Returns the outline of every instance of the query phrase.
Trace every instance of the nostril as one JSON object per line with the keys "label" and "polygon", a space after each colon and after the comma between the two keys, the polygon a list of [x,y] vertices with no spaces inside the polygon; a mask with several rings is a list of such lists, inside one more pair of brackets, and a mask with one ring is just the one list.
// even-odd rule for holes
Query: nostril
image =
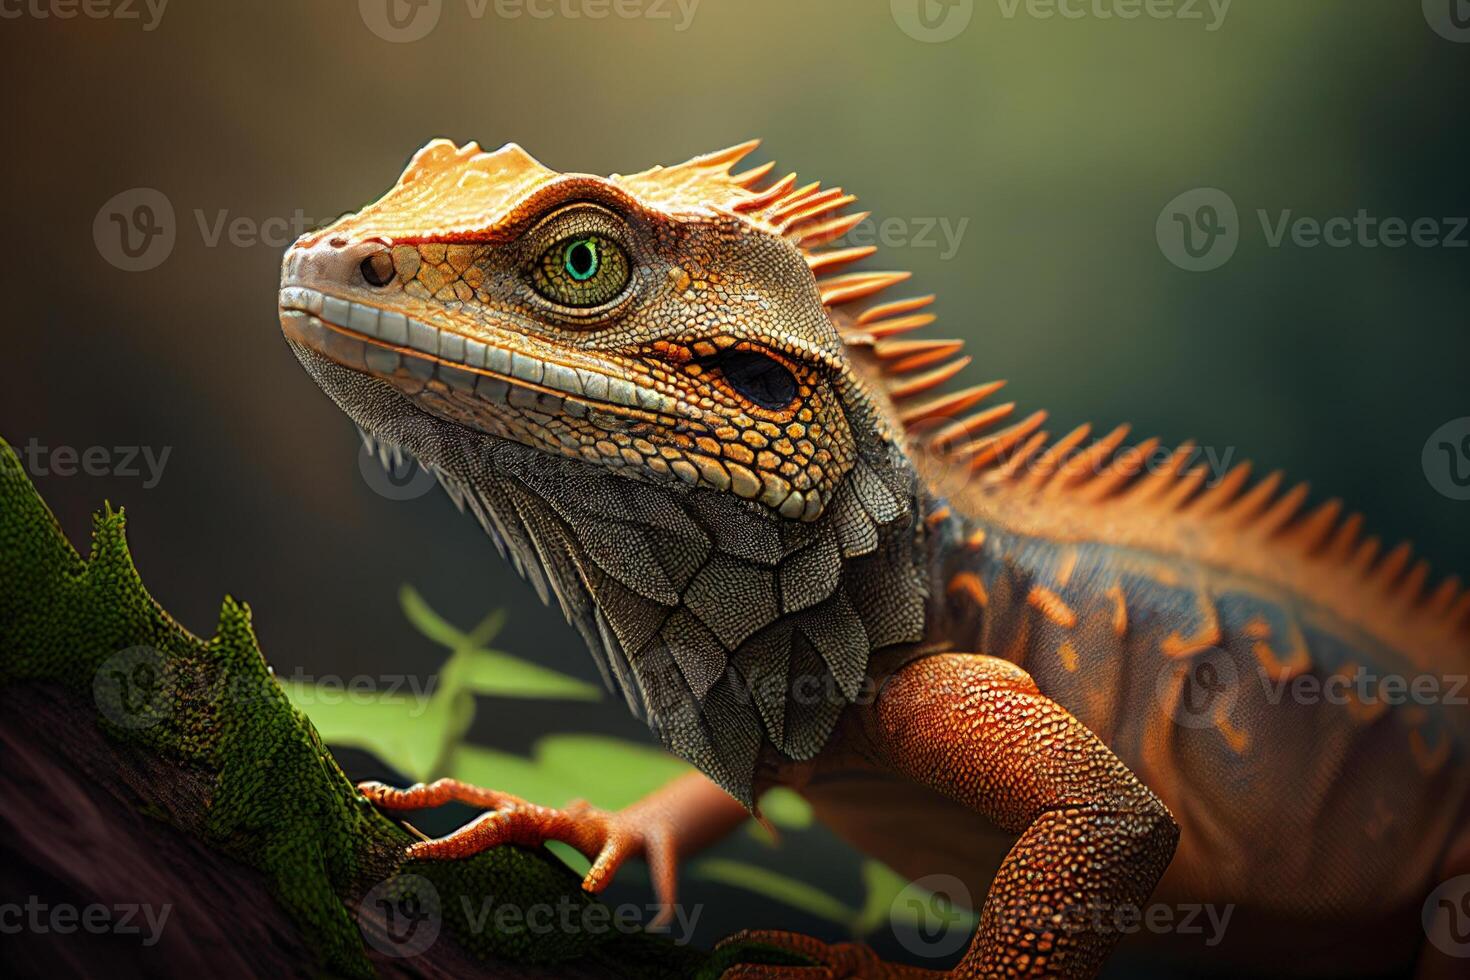
{"label": "nostril", "polygon": [[390,254],[385,251],[378,251],[364,258],[359,265],[360,272],[364,280],[369,284],[375,287],[384,287],[392,281],[394,276],[394,267]]}

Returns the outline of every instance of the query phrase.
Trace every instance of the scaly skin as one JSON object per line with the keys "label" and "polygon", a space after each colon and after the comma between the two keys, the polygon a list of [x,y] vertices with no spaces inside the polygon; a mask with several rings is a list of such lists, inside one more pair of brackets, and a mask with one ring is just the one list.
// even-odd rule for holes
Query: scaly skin
{"label": "scaly skin", "polygon": [[[861,221],[841,191],[731,169],[752,144],[623,178],[555,174],[512,145],[491,154],[435,140],[383,199],[296,243],[284,259],[281,327],[305,368],[375,444],[405,450],[433,471],[547,601],[554,599],[587,641],[608,681],[665,741],[727,792],[687,779],[620,815],[575,805],[559,811],[461,784],[363,791],[397,810],[465,799],[492,812],[420,853],[450,858],[502,843],[565,839],[595,861],[585,886],[600,889],[627,855],[647,853],[663,900],[673,901],[674,862],[736,826],[770,785],[794,786],[841,835],[908,875],[956,874],[986,894],[978,930],[957,975],[1091,977],[1118,938],[1093,913],[1141,907],[1162,877],[1161,898],[1242,906],[1226,956],[1274,972],[1327,963],[1311,944],[1329,939],[1348,965],[1365,970],[1402,966],[1416,955],[1418,902],[1445,876],[1470,870],[1466,711],[1449,699],[1389,708],[1376,699],[1388,673],[1452,684],[1470,665],[1470,599],[1453,579],[1427,593],[1427,568],[1398,549],[1383,558],[1334,501],[1300,517],[1305,488],[1278,495],[1276,476],[1246,489],[1247,467],[1210,483],[1187,449],[1159,458],[1156,439],[1125,448],[1123,427],[1091,443],[1086,426],[1048,444],[1041,412],[1001,429],[1013,406],[983,404],[999,383],[943,392],[968,361],[956,341],[911,339],[931,298],[879,301],[902,273],[832,273],[875,250],[827,246]],[[925,971],[882,965],[864,948],[763,934],[823,962],[827,975],[916,976]],[[1303,679],[1354,678],[1373,676],[1318,704],[1281,686]]]}

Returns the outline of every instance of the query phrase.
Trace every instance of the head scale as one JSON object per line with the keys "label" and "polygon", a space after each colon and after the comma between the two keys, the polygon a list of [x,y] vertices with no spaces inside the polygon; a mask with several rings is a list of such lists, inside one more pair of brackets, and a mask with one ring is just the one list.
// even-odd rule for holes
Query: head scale
{"label": "head scale", "polygon": [[870,295],[894,278],[862,273],[818,282],[813,272],[865,256],[871,249],[818,250],[864,217],[840,213],[852,198],[787,177],[758,190],[770,167],[730,174],[754,143],[631,176],[558,175],[512,144],[491,153],[437,139],[417,153],[396,185],[378,201],[297,242],[285,257],[281,293],[282,330],[309,373],[371,439],[400,447],[429,468],[548,602],[552,595],[589,644],[607,680],[671,747],[750,805],[757,756],[766,745],[790,759],[810,758],[823,746],[842,708],[859,694],[872,650],[922,639],[926,593],[917,484],[882,394],[857,372],[838,328],[841,305]]}

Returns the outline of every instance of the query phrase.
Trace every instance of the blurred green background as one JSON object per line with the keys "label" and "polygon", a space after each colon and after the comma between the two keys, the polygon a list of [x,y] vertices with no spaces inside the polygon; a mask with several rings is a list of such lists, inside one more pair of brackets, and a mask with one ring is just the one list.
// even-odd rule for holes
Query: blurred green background
{"label": "blurred green background", "polygon": [[[0,431],[28,457],[35,480],[75,540],[101,497],[127,506],[138,564],[155,595],[193,630],[209,634],[222,592],[248,600],[277,672],[301,678],[435,678],[450,653],[403,614],[399,589],[409,582],[445,621],[467,631],[497,607],[510,611],[495,647],[595,685],[594,664],[558,615],[540,607],[475,526],[436,491],[393,501],[362,475],[355,431],[301,371],[279,336],[274,295],[287,222],[322,223],[386,190],[414,149],[435,135],[494,146],[513,139],[555,169],[626,173],[759,136],[766,142],[753,158],[856,191],[878,219],[896,218],[880,264],[914,271],[914,292],[938,292],[942,331],[970,341],[973,380],[1008,377],[1010,398],[1052,411],[1055,432],[1085,420],[1203,444],[1299,477],[1363,510],[1386,538],[1414,538],[1439,571],[1470,571],[1470,505],[1435,492],[1420,459],[1433,430],[1470,412],[1470,231],[1459,230],[1460,247],[1270,246],[1258,216],[1435,218],[1442,238],[1469,212],[1470,31],[1454,31],[1447,0],[1255,0],[1189,5],[1195,17],[1103,17],[1115,0],[1072,0],[1073,19],[1021,0],[623,0],[441,0],[395,8],[419,40],[395,40],[382,0],[213,4],[174,0],[158,15],[56,18],[43,1],[1,21],[6,122]],[[465,738],[484,749],[526,757],[544,735],[649,738],[618,701],[506,697],[482,691]],[[747,834],[715,850],[714,859],[778,870],[852,911],[870,895],[857,856],[816,828],[788,830],[778,851]],[[1162,208],[1200,186],[1224,190],[1240,212],[1238,251],[1213,272],[1182,271],[1155,238]],[[684,901],[704,906],[697,938],[704,944],[738,927],[789,927],[838,939],[847,928],[816,900],[800,911],[735,884],[687,881]],[[128,272],[110,260],[108,201],[137,187],[157,190],[172,211],[173,246],[154,268]],[[169,453],[157,482],[121,471],[127,446]],[[107,449],[106,472],[65,476],[67,450]],[[356,750],[343,751],[352,776],[410,775]],[[886,954],[905,954],[880,924],[875,939]],[[926,224],[963,233],[919,235]]]}

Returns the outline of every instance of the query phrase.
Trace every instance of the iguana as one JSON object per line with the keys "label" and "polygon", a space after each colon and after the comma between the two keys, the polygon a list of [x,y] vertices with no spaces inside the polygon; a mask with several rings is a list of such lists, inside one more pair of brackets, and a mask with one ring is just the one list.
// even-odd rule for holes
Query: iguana
{"label": "iguana", "polygon": [[[837,833],[906,875],[956,874],[985,895],[978,930],[954,975],[1087,977],[1099,970],[1119,931],[1095,927],[1097,910],[1140,909],[1159,884],[1158,899],[1239,905],[1246,961],[1273,971],[1326,968],[1313,944],[1328,936],[1342,963],[1368,970],[1414,958],[1422,903],[1437,881],[1470,870],[1470,723],[1455,681],[1470,668],[1470,597],[1453,578],[1427,590],[1428,569],[1403,546],[1385,553],[1334,500],[1304,514],[1305,486],[1282,493],[1278,474],[1250,486],[1247,464],[1214,479],[1187,445],[1166,454],[1153,439],[1126,446],[1126,426],[1092,440],[1087,425],[1049,441],[1041,411],[1012,422],[1013,405],[989,403],[1000,382],[948,390],[969,361],[958,341],[924,338],[932,297],[887,299],[905,274],[845,269],[876,251],[841,241],[865,217],[842,190],[736,166],[755,142],[625,177],[555,173],[512,143],[494,152],[437,139],[420,150],[384,197],[299,240],[285,255],[279,297],[284,336],[312,378],[356,422],[371,446],[407,453],[431,470],[547,603],[554,600],[589,645],[606,681],[673,751],[701,770],[620,815],[577,804],[558,810],[447,780],[400,790],[366,783],[367,797],[400,812],[458,799],[490,810],[449,837],[413,845],[416,856],[452,858],[501,844],[565,840],[595,860],[584,886],[598,891],[628,855],[646,854],[662,897],[671,900],[676,861],[741,823],[769,786],[793,786]],[[756,937],[808,954],[837,975],[929,975],[879,963],[866,948],[771,932]],[[1392,704],[1387,678],[1435,684],[1440,697]]]}

